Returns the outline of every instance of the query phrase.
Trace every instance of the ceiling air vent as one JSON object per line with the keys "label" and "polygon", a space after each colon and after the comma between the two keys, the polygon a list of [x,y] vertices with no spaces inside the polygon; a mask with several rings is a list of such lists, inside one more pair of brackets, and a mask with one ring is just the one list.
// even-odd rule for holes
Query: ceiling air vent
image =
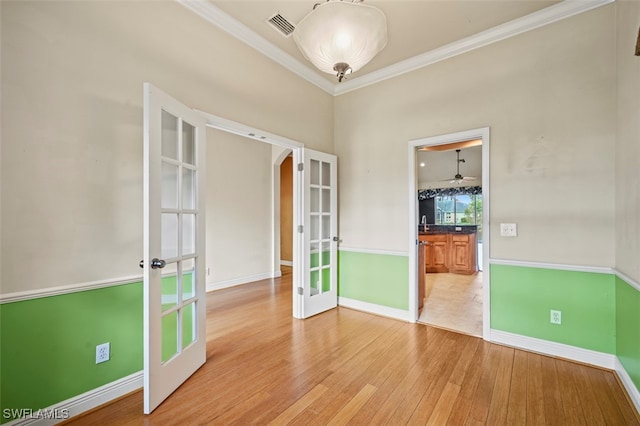
{"label": "ceiling air vent", "polygon": [[273,28],[280,32],[283,36],[288,37],[293,33],[295,27],[292,23],[279,13],[276,13],[269,19],[267,21]]}

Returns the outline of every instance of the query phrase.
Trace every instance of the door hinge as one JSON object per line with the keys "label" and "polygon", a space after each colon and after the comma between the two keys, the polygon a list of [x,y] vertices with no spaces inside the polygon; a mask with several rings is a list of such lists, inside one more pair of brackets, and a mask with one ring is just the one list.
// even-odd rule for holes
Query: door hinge
{"label": "door hinge", "polygon": [[298,163],[298,167],[297,165],[298,171],[303,171],[304,167],[304,163]]}
{"label": "door hinge", "polygon": [[302,233],[304,232],[303,225],[299,225],[298,228],[298,233]]}
{"label": "door hinge", "polygon": [[299,295],[303,295],[303,287],[298,287],[298,293]]}

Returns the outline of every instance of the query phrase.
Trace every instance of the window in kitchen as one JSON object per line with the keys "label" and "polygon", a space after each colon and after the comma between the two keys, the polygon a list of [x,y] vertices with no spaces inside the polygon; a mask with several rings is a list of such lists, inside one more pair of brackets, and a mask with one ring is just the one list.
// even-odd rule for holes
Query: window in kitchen
{"label": "window in kitchen", "polygon": [[478,225],[478,238],[481,239],[482,225],[482,194],[455,194],[457,195],[441,196],[435,197],[435,220],[436,224],[447,225]]}

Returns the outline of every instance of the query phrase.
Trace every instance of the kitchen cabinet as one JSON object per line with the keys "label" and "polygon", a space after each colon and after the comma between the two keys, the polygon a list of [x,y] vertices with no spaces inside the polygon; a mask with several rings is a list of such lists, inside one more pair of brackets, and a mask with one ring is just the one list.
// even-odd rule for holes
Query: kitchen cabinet
{"label": "kitchen cabinet", "polygon": [[418,301],[419,303],[418,308],[420,309],[423,307],[424,303],[426,288],[426,284],[425,275],[426,271],[425,266],[425,253],[427,245],[425,241],[420,241],[418,248]]}
{"label": "kitchen cabinet", "polygon": [[450,248],[450,272],[469,275],[475,273],[477,268],[476,249],[476,234],[467,234],[463,235],[455,234],[451,234],[450,237],[451,241]]}
{"label": "kitchen cabinet", "polygon": [[421,242],[425,242],[428,244],[424,248],[424,265],[426,273],[436,273],[449,272],[459,274],[474,274],[477,270],[477,265],[476,254],[477,250],[476,239],[476,234],[466,234],[445,233],[441,234],[421,234],[419,238]]}
{"label": "kitchen cabinet", "polygon": [[448,235],[444,234],[437,234],[433,235],[424,235],[420,238],[427,242],[425,253],[425,268],[427,273],[436,272],[449,272],[449,248]]}

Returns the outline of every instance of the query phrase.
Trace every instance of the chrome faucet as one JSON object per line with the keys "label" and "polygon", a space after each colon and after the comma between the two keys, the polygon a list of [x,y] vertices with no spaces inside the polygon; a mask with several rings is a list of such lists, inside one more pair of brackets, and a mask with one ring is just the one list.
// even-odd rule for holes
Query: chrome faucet
{"label": "chrome faucet", "polygon": [[427,225],[427,220],[426,215],[423,215],[421,219],[421,223],[422,231],[426,232],[429,229]]}

